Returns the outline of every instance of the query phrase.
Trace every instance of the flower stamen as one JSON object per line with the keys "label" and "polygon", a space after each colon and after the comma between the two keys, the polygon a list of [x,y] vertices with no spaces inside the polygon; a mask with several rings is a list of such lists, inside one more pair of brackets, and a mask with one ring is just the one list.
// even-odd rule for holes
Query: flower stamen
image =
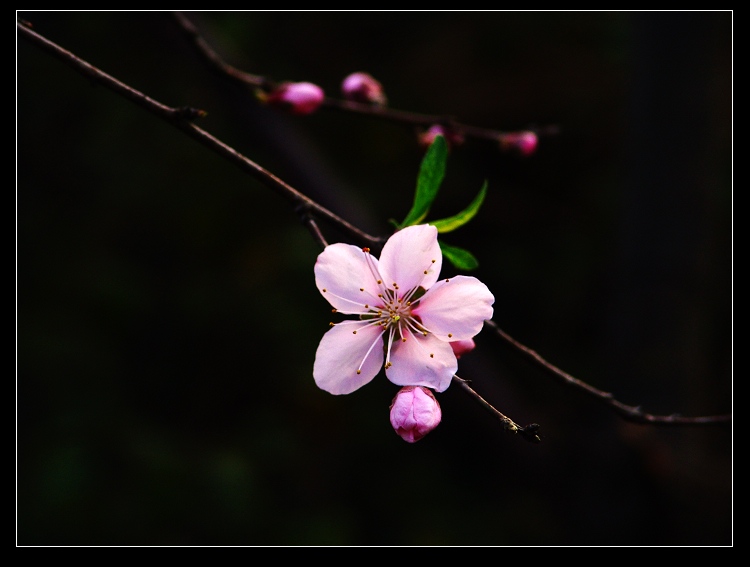
{"label": "flower stamen", "polygon": [[362,367],[372,351],[374,347],[380,340],[382,336],[385,331],[381,331],[373,341],[363,358],[361,362],[356,371],[357,374],[361,374]]}

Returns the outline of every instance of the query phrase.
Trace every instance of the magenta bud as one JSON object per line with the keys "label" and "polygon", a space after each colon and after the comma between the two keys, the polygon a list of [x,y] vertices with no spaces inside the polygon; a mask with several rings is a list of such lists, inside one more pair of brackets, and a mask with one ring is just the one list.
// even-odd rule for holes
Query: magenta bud
{"label": "magenta bud", "polygon": [[464,137],[459,133],[451,129],[439,124],[436,124],[419,134],[418,140],[420,147],[425,150],[432,144],[436,136],[441,135],[445,138],[449,151],[453,146],[458,146],[464,143]]}
{"label": "magenta bud", "polygon": [[503,134],[500,139],[500,143],[501,149],[509,151],[514,151],[525,157],[532,155],[536,150],[538,143],[538,138],[535,132],[529,131],[518,132]]}
{"label": "magenta bud", "polygon": [[421,439],[436,427],[441,421],[441,409],[432,391],[422,386],[406,386],[401,388],[394,398],[390,408],[390,421],[397,434],[407,442],[413,443]]}
{"label": "magenta bud", "polygon": [[475,348],[475,343],[473,339],[465,339],[467,340],[454,341],[449,343],[457,359],[471,351]]}
{"label": "magenta bud", "polygon": [[315,112],[321,105],[325,97],[323,89],[313,83],[305,82],[286,82],[281,84],[276,88],[262,97],[265,102],[270,105],[284,108],[294,114],[301,115],[306,115]]}
{"label": "magenta bud", "polygon": [[387,99],[384,93],[381,83],[369,74],[364,72],[357,72],[349,75],[344,79],[341,85],[342,93],[345,99],[358,102],[380,105],[383,106],[387,104]]}

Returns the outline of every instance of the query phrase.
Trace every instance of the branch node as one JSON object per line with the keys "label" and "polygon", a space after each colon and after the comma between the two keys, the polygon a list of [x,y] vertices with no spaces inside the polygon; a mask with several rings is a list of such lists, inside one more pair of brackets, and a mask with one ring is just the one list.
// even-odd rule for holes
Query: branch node
{"label": "branch node", "polygon": [[539,433],[540,425],[535,423],[531,423],[524,427],[520,427],[518,430],[524,438],[526,440],[535,443],[541,443],[541,436]]}
{"label": "branch node", "polygon": [[203,118],[207,116],[207,111],[188,106],[184,106],[176,109],[176,115],[181,118],[191,121],[199,118]]}

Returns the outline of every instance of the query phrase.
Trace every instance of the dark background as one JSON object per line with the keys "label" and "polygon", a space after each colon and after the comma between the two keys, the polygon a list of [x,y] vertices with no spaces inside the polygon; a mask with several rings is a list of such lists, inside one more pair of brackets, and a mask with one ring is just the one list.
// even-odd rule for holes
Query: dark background
{"label": "dark background", "polygon": [[[330,307],[316,291],[312,267],[320,250],[287,201],[165,122],[85,78],[20,36],[17,41],[16,342],[17,545],[732,545],[732,429],[728,426],[659,427],[628,424],[602,403],[553,379],[487,330],[476,337],[478,348],[460,361],[459,373],[502,412],[521,424],[539,422],[544,441],[537,446],[511,434],[455,384],[439,397],[444,422],[417,445],[402,442],[388,423],[388,406],[397,389],[382,374],[352,395],[337,397],[317,389],[311,376],[315,350],[330,320]],[[335,97],[346,74],[366,70],[383,82],[392,108],[453,116],[468,124],[503,130],[556,125],[561,134],[542,139],[537,153],[527,160],[499,151],[493,142],[472,139],[449,156],[445,183],[428,220],[457,213],[488,180],[488,197],[476,219],[444,240],[472,251],[481,264],[473,273],[496,295],[494,319],[502,329],[572,375],[650,414],[695,416],[732,413],[732,12],[215,12],[188,15],[229,64],[277,80],[313,81]],[[210,71],[166,12],[23,12],[39,33],[161,103],[207,110],[198,125],[370,234],[386,235],[409,209],[421,157],[413,127],[330,110],[298,118],[259,105],[250,93]],[[322,222],[331,242],[346,237]]]}

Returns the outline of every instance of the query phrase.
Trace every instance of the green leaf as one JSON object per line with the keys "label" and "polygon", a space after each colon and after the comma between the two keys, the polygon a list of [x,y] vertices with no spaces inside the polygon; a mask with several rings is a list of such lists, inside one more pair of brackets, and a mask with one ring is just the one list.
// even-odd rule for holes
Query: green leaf
{"label": "green leaf", "polygon": [[440,240],[439,243],[442,253],[457,269],[464,270],[472,270],[478,267],[478,262],[472,254],[466,250],[456,247],[447,245]]}
{"label": "green leaf", "polygon": [[417,224],[425,218],[436,196],[444,177],[447,157],[447,145],[444,136],[436,136],[427,151],[422,161],[418,177],[413,206],[399,227],[400,228]]}
{"label": "green leaf", "polygon": [[478,194],[466,209],[454,216],[448,218],[429,222],[437,228],[439,233],[444,233],[452,231],[464,225],[475,216],[482,204],[486,194],[487,188],[487,182],[486,179]]}

